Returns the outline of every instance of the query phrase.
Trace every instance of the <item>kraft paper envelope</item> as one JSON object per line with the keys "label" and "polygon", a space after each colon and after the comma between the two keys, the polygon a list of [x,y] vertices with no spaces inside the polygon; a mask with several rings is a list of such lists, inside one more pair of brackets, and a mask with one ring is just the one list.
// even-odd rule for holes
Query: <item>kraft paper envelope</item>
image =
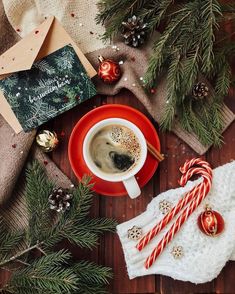
{"label": "kraft paper envelope", "polygon": [[[88,76],[91,78],[96,75],[96,71],[89,62],[84,55],[54,16],[52,16],[46,20],[36,29],[0,56],[0,80],[16,72],[30,69],[35,61],[39,60],[48,55],[69,44],[71,44],[87,72]],[[0,90],[0,112],[16,133],[22,132],[22,127],[20,124],[2,92]]]}

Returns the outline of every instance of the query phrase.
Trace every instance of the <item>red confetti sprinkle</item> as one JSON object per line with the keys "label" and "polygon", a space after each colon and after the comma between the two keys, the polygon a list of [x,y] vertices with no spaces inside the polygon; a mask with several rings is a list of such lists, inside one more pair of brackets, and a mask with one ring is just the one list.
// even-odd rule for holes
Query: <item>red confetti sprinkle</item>
{"label": "red confetti sprinkle", "polygon": [[37,30],[36,29],[35,34],[38,34],[40,32]]}
{"label": "red confetti sprinkle", "polygon": [[131,61],[135,62],[134,61],[136,60],[135,57],[131,57]]}
{"label": "red confetti sprinkle", "polygon": [[71,17],[75,17],[75,14],[73,13],[71,13]]}
{"label": "red confetti sprinkle", "polygon": [[48,165],[48,161],[44,160],[44,162],[43,162],[45,166]]}
{"label": "red confetti sprinkle", "polygon": [[60,136],[63,137],[65,136],[65,132],[63,131],[61,131]]}
{"label": "red confetti sprinkle", "polygon": [[150,90],[151,94],[155,94],[156,93],[156,89],[153,88]]}
{"label": "red confetti sprinkle", "polygon": [[16,30],[17,32],[21,32],[21,31],[18,27]]}
{"label": "red confetti sprinkle", "polygon": [[17,144],[13,144],[12,147],[12,148],[16,148]]}

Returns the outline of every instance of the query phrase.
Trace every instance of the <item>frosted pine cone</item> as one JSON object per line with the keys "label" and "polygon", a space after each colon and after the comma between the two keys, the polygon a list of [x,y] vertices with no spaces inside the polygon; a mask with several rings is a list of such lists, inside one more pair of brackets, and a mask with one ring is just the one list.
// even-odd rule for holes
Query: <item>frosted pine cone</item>
{"label": "frosted pine cone", "polygon": [[54,188],[52,192],[49,196],[48,200],[50,205],[50,209],[55,210],[58,212],[64,212],[64,211],[69,209],[70,207],[70,202],[72,198],[72,194],[68,193],[68,191],[63,189],[60,187],[58,188]]}

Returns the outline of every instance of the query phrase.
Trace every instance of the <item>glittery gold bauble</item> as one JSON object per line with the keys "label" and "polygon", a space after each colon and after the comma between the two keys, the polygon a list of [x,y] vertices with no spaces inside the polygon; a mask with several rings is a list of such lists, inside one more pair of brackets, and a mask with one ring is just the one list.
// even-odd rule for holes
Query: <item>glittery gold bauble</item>
{"label": "glittery gold bauble", "polygon": [[39,132],[36,137],[36,142],[39,147],[45,152],[50,152],[54,150],[58,145],[59,141],[55,132],[52,132],[48,130],[43,130]]}

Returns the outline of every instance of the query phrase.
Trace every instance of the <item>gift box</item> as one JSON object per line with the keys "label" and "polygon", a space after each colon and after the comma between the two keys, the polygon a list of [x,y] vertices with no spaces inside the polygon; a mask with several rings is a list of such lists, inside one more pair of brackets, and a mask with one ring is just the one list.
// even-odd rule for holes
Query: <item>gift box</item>
{"label": "gift box", "polygon": [[97,74],[95,70],[75,43],[67,33],[56,18],[52,16],[44,21],[40,26],[23,39],[0,56],[0,112],[17,134],[22,130],[28,131],[39,126],[54,117],[72,108],[95,95],[96,91],[91,78]]}

